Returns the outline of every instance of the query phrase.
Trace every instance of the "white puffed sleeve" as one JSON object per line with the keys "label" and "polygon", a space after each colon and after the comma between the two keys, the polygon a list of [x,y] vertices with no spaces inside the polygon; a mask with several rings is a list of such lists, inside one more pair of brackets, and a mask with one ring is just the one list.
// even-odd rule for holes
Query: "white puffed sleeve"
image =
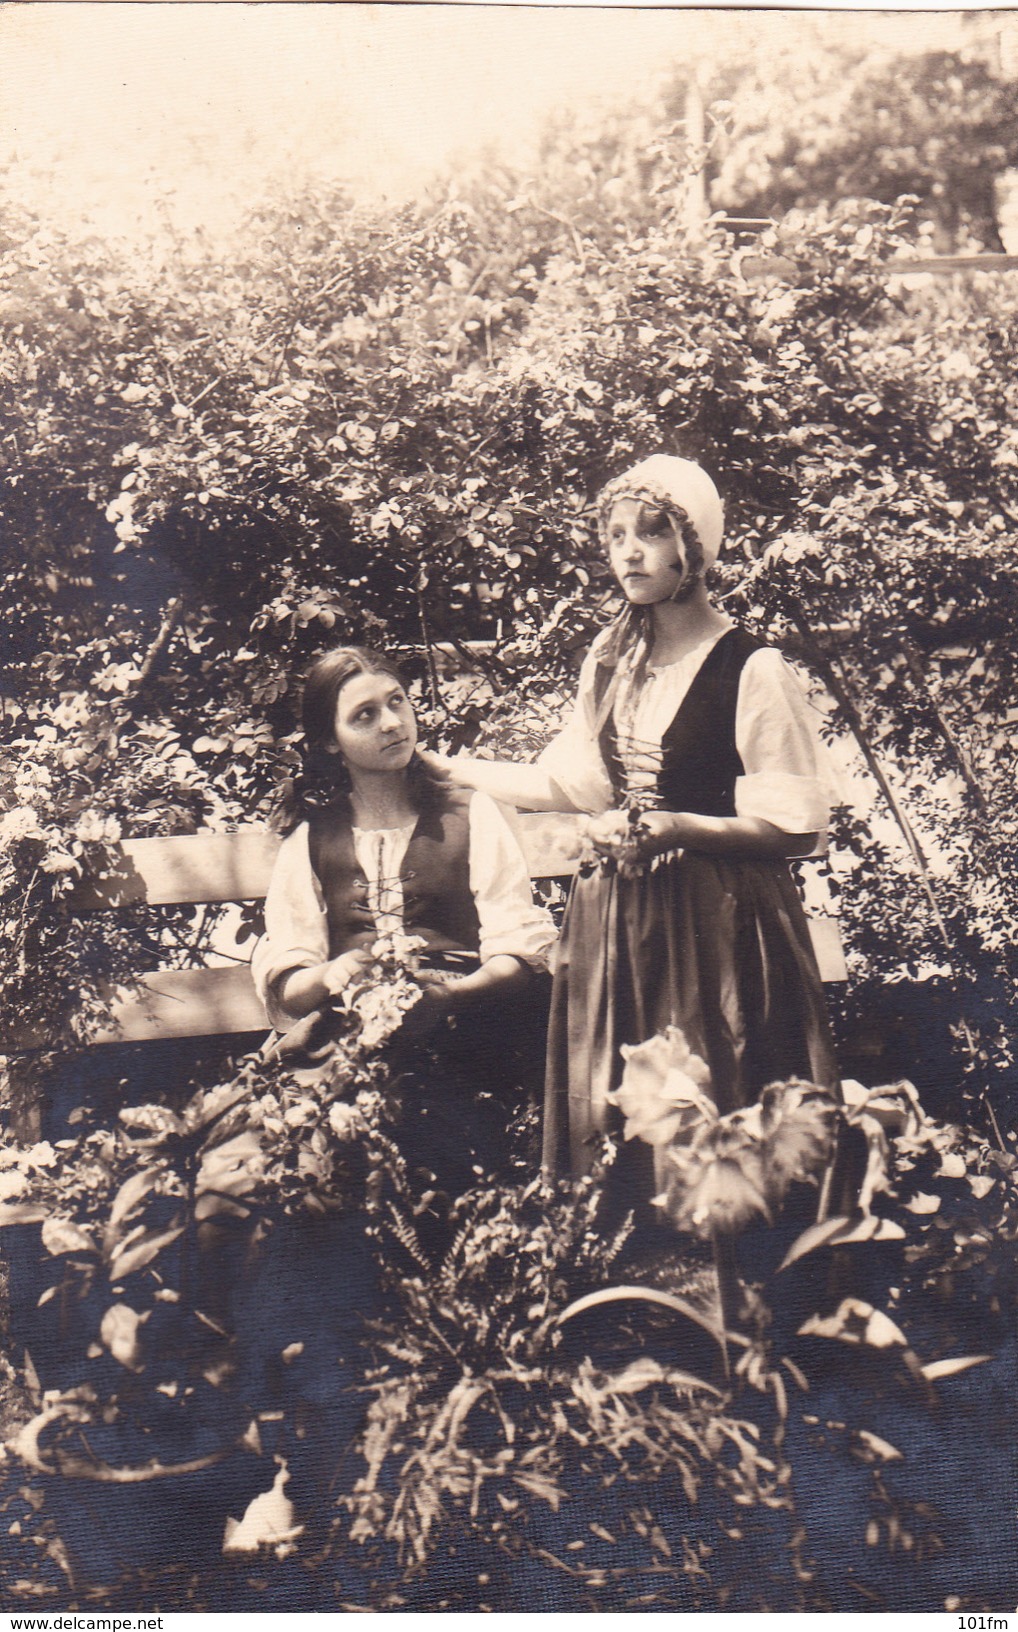
{"label": "white puffed sleeve", "polygon": [[737,815],[759,817],[788,833],[824,833],[829,821],[828,781],[823,774],[821,760],[823,751],[809,706],[798,678],[776,649],[762,647],[748,658],[741,675],[736,718],[736,745],[746,773],[734,785]]}
{"label": "white puffed sleeve", "polygon": [[545,968],[557,934],[549,913],[534,902],[526,861],[505,815],[487,794],[475,791],[469,804],[469,883],[479,918],[481,963],[499,954],[510,954],[537,968]]}
{"label": "white puffed sleeve", "polygon": [[577,810],[597,814],[611,808],[615,802],[610,778],[600,753],[595,726],[594,687],[598,646],[596,642],[586,657],[580,671],[577,696],[572,713],[566,725],[541,753],[537,763],[558,785]]}
{"label": "white puffed sleeve", "polygon": [[313,967],[328,960],[329,941],[325,903],[319,883],[311,865],[308,844],[308,826],[304,822],[283,840],[276,858],[265,902],[265,934],[258,943],[252,957],[252,974],[256,989],[265,1007],[270,1022],[276,1029],[285,1029],[293,1024],[295,1017],[280,1004],[277,993],[283,978],[297,968]]}

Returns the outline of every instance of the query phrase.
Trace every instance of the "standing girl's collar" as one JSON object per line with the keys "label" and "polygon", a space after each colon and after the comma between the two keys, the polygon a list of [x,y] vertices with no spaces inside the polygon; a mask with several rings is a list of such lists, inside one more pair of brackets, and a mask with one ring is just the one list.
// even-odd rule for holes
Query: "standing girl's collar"
{"label": "standing girl's collar", "polygon": [[664,660],[656,660],[649,652],[645,666],[648,672],[653,673],[682,664],[689,664],[695,659],[701,662],[719,641],[725,635],[736,625],[726,614],[721,614],[723,623],[706,632],[693,646],[676,657]]}

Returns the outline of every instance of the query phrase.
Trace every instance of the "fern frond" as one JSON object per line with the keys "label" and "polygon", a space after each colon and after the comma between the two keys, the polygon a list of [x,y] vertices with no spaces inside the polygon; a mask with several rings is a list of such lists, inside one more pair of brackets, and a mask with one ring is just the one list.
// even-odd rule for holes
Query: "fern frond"
{"label": "fern frond", "polygon": [[384,1339],[380,1345],[382,1350],[392,1358],[415,1367],[420,1366],[424,1360],[424,1353],[419,1349],[412,1349],[405,1346],[396,1340]]}
{"label": "fern frond", "polygon": [[394,1204],[389,1200],[388,1207],[390,1218],[386,1226],[390,1233],[406,1251],[416,1265],[427,1273],[431,1273],[432,1265],[421,1243],[416,1230],[411,1221],[401,1214]]}
{"label": "fern frond", "polygon": [[460,1277],[461,1269],[458,1260],[463,1249],[471,1234],[473,1225],[468,1219],[459,1229],[444,1256],[438,1277],[439,1292],[449,1296],[455,1292]]}
{"label": "fern frond", "polygon": [[624,1219],[622,1224],[601,1255],[601,1260],[605,1269],[610,1268],[632,1234],[633,1230],[633,1219],[631,1214]]}

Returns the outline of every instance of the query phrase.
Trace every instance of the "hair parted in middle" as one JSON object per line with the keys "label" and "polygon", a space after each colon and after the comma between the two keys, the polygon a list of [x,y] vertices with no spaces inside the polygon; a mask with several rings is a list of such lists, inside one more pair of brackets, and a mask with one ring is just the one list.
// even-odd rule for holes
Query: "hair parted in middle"
{"label": "hair parted in middle", "polygon": [[341,691],[348,681],[358,675],[382,674],[390,677],[406,691],[406,682],[397,664],[385,654],[366,647],[351,645],[337,648],[317,658],[306,673],[303,688],[301,712],[302,724],[308,753],[326,752],[333,739],[336,709]]}
{"label": "hair parted in middle", "polygon": [[[344,686],[357,675],[387,675],[406,692],[408,685],[396,661],[386,654],[367,647],[352,645],[339,647],[315,659],[305,674],[301,706],[301,720],[304,736],[301,771],[281,789],[278,824],[284,834],[317,813],[329,809],[348,816],[352,786],[349,773],[342,754],[335,751],[335,722],[337,705]],[[414,804],[423,811],[432,801],[437,785],[428,777],[415,753],[406,771]]]}

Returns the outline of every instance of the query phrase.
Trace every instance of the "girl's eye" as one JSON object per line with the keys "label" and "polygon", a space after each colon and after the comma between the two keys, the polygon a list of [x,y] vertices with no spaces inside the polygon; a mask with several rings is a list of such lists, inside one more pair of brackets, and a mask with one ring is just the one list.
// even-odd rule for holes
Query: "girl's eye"
{"label": "girl's eye", "polygon": [[658,537],[669,531],[670,525],[669,519],[666,511],[661,510],[644,513],[641,519],[641,532],[647,537]]}

